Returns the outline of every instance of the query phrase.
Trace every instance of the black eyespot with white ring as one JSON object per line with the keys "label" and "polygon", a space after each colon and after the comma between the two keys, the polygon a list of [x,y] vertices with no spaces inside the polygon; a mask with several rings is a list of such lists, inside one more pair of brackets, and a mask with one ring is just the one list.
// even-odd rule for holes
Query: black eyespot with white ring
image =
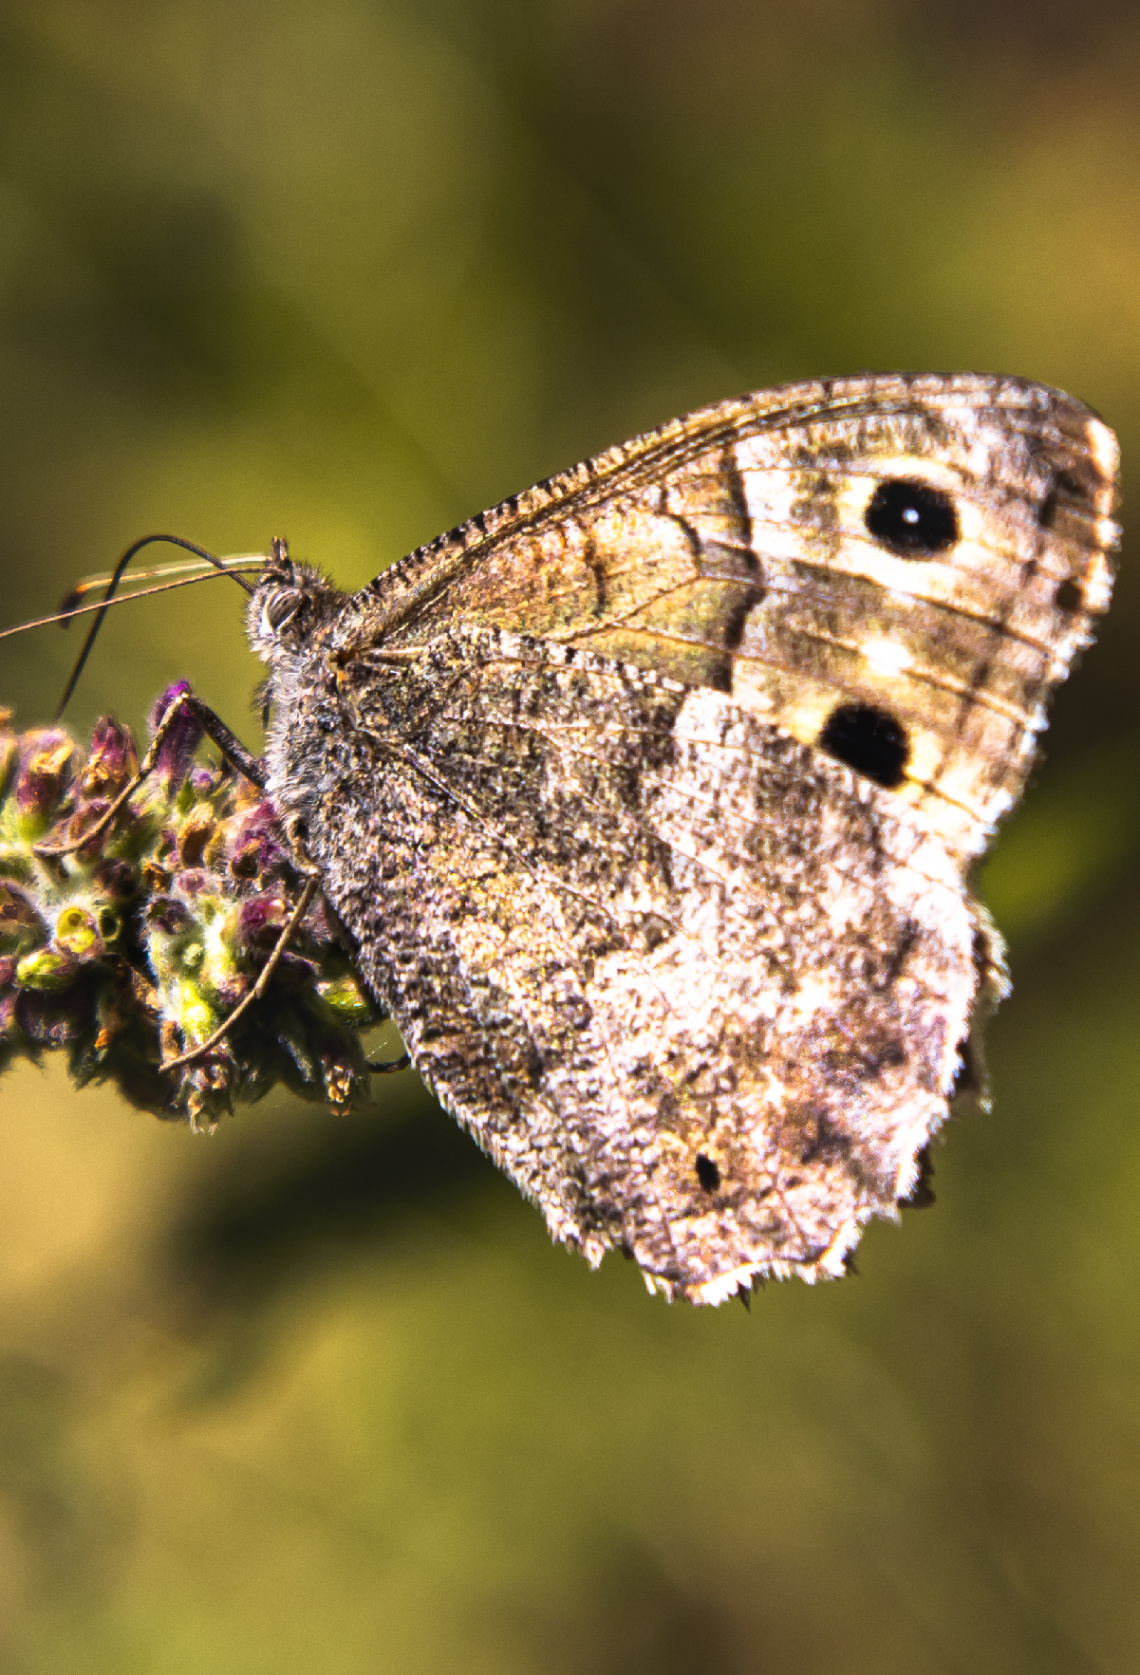
{"label": "black eyespot with white ring", "polygon": [[952,497],[945,491],[916,479],[895,479],[879,483],[866,509],[863,520],[869,533],[878,541],[902,557],[916,559],[927,558],[941,554],[956,544],[960,537],[957,515]]}

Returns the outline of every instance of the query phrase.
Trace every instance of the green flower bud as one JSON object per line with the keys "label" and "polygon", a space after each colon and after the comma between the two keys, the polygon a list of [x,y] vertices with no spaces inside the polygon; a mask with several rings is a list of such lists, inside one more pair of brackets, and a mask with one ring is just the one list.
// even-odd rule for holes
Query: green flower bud
{"label": "green flower bud", "polygon": [[53,941],[56,948],[79,959],[98,958],[102,951],[101,939],[93,914],[86,909],[76,904],[63,909],[57,920]]}
{"label": "green flower bud", "polygon": [[30,990],[58,992],[67,989],[74,982],[80,963],[72,954],[51,948],[41,948],[23,957],[17,964],[15,975],[17,983]]}
{"label": "green flower bud", "polygon": [[9,953],[20,952],[47,939],[47,930],[30,894],[5,881],[0,881],[0,952]]}

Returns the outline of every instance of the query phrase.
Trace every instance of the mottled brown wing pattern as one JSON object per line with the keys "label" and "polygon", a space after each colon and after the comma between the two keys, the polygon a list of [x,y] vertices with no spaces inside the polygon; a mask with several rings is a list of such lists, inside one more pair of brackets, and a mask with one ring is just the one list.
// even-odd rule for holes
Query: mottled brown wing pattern
{"label": "mottled brown wing pattern", "polygon": [[918,1153],[943,1119],[982,1000],[1001,989],[1000,950],[962,875],[1024,780],[1046,700],[1109,599],[1116,455],[1112,432],[1071,397],[1018,380],[965,376],[836,380],[755,395],[683,418],[514,498],[403,560],[350,600],[287,560],[268,568],[251,602],[250,637],[271,665],[270,788],[356,944],[361,967],[438,1096],[543,1210],[552,1233],[594,1260],[623,1247],[666,1294],[716,1302],[765,1274],[836,1274],[869,1215],[890,1213],[915,1182]]}
{"label": "mottled brown wing pattern", "polygon": [[308,837],[336,909],[358,938],[362,969],[391,1006],[415,1061],[449,1108],[544,1210],[552,1232],[597,1262],[607,1247],[623,1247],[667,1293],[715,1302],[763,1273],[836,1274],[868,1214],[889,1213],[914,1182],[915,1155],[944,1116],[979,977],[976,915],[942,846],[895,813],[889,793],[768,725],[726,697],[536,639],[461,627],[444,633],[414,662],[362,657],[342,690],[353,702],[353,754],[336,765],[307,811]]}

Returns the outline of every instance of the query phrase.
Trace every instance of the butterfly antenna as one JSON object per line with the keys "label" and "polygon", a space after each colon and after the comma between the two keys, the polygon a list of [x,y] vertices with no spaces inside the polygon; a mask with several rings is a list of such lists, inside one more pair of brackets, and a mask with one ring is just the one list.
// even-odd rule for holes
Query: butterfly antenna
{"label": "butterfly antenna", "polygon": [[71,673],[53,719],[57,721],[61,718],[80,678],[106,614],[126,570],[135,555],[149,545],[163,543],[174,545],[193,553],[214,566],[222,574],[230,575],[247,593],[252,594],[252,587],[232,571],[214,554],[186,539],[168,534],[155,534],[142,538],[131,545],[121,557],[112,573],[101,605],[95,616]]}
{"label": "butterfly antenna", "polygon": [[[50,615],[0,629],[0,640],[47,626],[57,625],[67,628],[73,619],[81,615],[90,615],[103,609],[103,601],[86,604],[77,603],[91,587],[106,587],[107,577],[102,577],[89,584],[79,584],[63,601],[61,610]],[[168,580],[159,585],[121,593],[110,601],[110,606],[121,605],[216,579],[219,572],[199,565],[192,574],[181,574],[177,580]],[[264,554],[227,558],[225,573],[232,575],[241,571],[264,570],[266,560]],[[143,573],[136,572],[133,579],[144,579],[149,576],[168,576],[188,567],[170,566]]]}
{"label": "butterfly antenna", "polygon": [[[153,580],[165,581],[174,577],[185,577],[191,579],[214,579],[216,570],[197,559],[158,565],[152,568],[132,570],[130,579],[134,583]],[[111,579],[110,574],[105,572],[81,578],[60,602],[56,615],[43,621],[63,621],[63,626],[68,626],[71,618],[90,594],[107,587]],[[229,572],[245,567],[264,566],[267,558],[262,554],[226,555],[221,561]],[[119,603],[136,595],[120,593],[115,601]]]}

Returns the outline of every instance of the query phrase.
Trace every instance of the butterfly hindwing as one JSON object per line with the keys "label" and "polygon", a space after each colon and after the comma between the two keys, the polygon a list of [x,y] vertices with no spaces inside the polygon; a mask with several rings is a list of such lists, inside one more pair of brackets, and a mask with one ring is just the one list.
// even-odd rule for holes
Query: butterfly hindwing
{"label": "butterfly hindwing", "polygon": [[362,656],[341,689],[353,712],[353,752],[326,764],[324,794],[308,806],[307,842],[337,912],[353,931],[363,972],[392,1010],[416,1063],[449,1109],[544,1210],[552,1232],[597,1261],[607,1247],[625,1248],[666,1291],[711,1301],[766,1273],[836,1273],[868,1214],[888,1212],[913,1183],[916,1153],[943,1118],[977,984],[974,909],[941,846],[895,816],[887,793],[709,689],[695,689],[574,649],[497,631],[456,627],[411,661]]}

